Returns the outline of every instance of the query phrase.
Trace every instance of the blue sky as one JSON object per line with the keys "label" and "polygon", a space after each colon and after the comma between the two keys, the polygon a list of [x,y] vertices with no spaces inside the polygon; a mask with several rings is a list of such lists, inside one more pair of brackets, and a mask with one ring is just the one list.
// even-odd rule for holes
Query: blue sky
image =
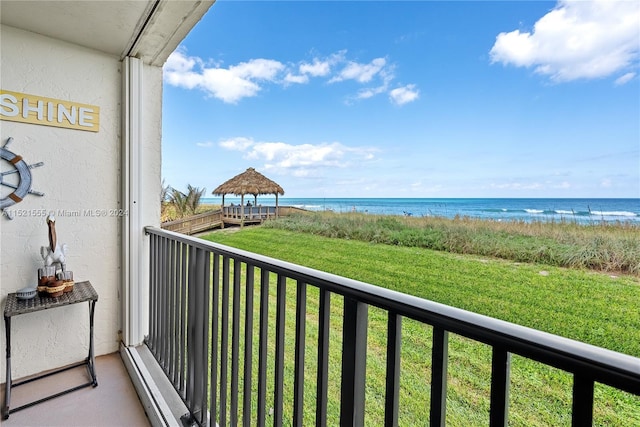
{"label": "blue sky", "polygon": [[163,134],[163,180],[183,192],[188,184],[206,189],[207,198],[217,186],[250,166],[282,185],[286,197],[640,197],[640,3],[633,1],[506,1],[318,2],[296,1],[217,1],[164,65]]}

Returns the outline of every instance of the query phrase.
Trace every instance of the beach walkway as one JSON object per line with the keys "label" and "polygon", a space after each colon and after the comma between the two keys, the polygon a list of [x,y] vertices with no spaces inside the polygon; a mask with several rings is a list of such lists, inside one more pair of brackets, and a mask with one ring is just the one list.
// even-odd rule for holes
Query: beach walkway
{"label": "beach walkway", "polygon": [[162,229],[176,232],[188,235],[192,235],[229,226],[239,226],[260,224],[267,220],[274,219],[281,216],[286,216],[296,212],[304,212],[305,210],[299,208],[287,206],[226,206],[221,209],[217,209],[192,216],[172,221],[166,222],[161,225]]}

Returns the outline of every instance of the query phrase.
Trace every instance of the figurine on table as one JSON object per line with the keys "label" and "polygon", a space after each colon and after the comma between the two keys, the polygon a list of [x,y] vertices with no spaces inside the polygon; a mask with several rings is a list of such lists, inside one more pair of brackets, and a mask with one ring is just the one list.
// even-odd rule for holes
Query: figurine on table
{"label": "figurine on table", "polygon": [[66,270],[65,256],[67,252],[68,248],[66,244],[58,245],[55,227],[55,217],[51,213],[47,218],[49,246],[41,246],[41,255],[45,263],[45,267],[39,270],[39,282],[38,290],[43,294],[53,297],[61,296],[64,292],[72,292],[74,283],[72,272]]}

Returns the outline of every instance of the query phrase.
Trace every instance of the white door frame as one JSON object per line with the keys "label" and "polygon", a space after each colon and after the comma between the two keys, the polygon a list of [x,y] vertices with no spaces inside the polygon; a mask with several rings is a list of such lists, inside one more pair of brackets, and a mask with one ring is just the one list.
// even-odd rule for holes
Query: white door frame
{"label": "white door frame", "polygon": [[142,213],[142,176],[143,154],[141,147],[143,140],[143,63],[141,59],[126,56],[122,62],[123,85],[122,104],[122,187],[123,209],[126,214],[122,216],[122,285],[121,289],[122,307],[122,340],[125,345],[138,345],[144,341],[144,292],[145,288],[144,257]]}

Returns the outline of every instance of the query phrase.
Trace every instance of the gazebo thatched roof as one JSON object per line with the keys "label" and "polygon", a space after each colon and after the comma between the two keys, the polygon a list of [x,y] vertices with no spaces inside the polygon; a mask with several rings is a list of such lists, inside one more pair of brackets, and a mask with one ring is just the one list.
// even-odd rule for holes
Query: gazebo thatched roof
{"label": "gazebo thatched roof", "polygon": [[267,194],[284,195],[284,191],[280,185],[264,176],[253,168],[248,168],[246,171],[228,180],[213,190],[212,194],[218,196],[223,196],[227,194],[232,194],[238,196],[243,196],[249,194],[256,196]]}

